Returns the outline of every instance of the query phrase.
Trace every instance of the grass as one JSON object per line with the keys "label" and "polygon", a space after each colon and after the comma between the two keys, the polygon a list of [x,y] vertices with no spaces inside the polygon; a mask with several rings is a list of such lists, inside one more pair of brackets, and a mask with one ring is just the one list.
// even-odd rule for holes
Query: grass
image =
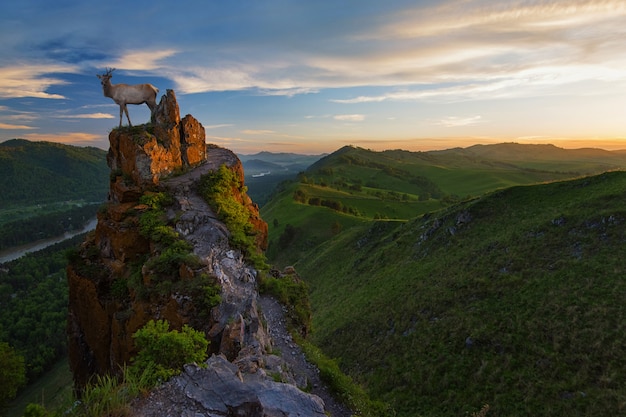
{"label": "grass", "polygon": [[55,408],[67,403],[68,400],[72,398],[72,378],[67,359],[63,359],[56,364],[47,372],[33,383],[27,386],[9,406],[7,410],[7,417],[21,417],[26,407],[29,403],[39,404],[49,408]]}
{"label": "grass", "polygon": [[489,404],[489,415],[617,415],[626,411],[626,377],[623,373],[626,341],[626,313],[622,298],[626,291],[625,268],[619,254],[626,251],[626,173],[615,172],[569,182],[509,188],[405,223],[375,222],[348,229],[314,248],[295,265],[310,287],[313,310],[313,342],[330,356],[339,358],[341,366],[376,399],[392,403],[399,416],[427,415],[450,416],[479,413],[484,404]]}

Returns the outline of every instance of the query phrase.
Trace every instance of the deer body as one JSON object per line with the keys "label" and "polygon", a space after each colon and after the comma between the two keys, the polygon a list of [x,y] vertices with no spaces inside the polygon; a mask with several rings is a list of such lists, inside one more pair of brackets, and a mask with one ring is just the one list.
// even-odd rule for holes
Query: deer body
{"label": "deer body", "polygon": [[156,106],[156,97],[159,89],[150,84],[140,84],[136,85],[120,84],[112,84],[110,81],[114,69],[107,69],[105,74],[96,76],[101,80],[104,96],[112,99],[120,108],[120,118],[119,127],[122,127],[122,114],[125,113],[128,120],[129,126],[132,126],[129,116],[127,104],[135,104],[139,105],[145,103],[150,109],[152,115]]}

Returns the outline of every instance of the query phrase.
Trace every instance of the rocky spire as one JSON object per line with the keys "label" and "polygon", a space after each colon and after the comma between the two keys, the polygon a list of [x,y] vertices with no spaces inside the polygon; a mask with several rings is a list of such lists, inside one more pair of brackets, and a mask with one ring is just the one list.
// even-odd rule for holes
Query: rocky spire
{"label": "rocky spire", "polygon": [[[96,231],[89,235],[68,266],[69,296],[68,332],[70,365],[78,390],[95,374],[116,374],[136,353],[132,335],[150,320],[166,319],[175,330],[186,324],[204,332],[210,342],[209,370],[187,367],[184,374],[172,382],[170,396],[183,395],[175,390],[182,384],[208,383],[210,388],[199,401],[212,404],[208,414],[229,409],[244,412],[252,407],[265,416],[301,415],[324,416],[323,402],[319,398],[272,381],[264,369],[271,363],[279,373],[283,368],[280,358],[270,354],[272,342],[257,309],[257,272],[245,259],[242,252],[229,244],[230,232],[197,191],[200,179],[224,165],[234,173],[241,185],[233,196],[249,214],[248,221],[254,229],[259,250],[264,250],[267,243],[267,224],[260,218],[257,207],[244,192],[242,164],[230,150],[205,145],[205,133],[201,124],[189,114],[181,119],[174,91],[168,90],[155,111],[152,124],[114,130],[109,134],[110,148],[107,158],[111,170],[109,199],[98,215]],[[151,208],[141,202],[142,196],[166,193],[172,201],[165,211],[166,222],[176,235],[191,245],[196,261],[181,264],[156,280],[151,264],[166,248],[141,231],[140,217]],[[221,290],[221,303],[208,307],[183,283],[193,283],[200,279],[208,279]],[[136,410],[138,415],[162,415],[160,408],[150,414],[150,403]],[[172,404],[183,404],[182,400],[171,399]],[[183,415],[183,409],[173,413]]]}

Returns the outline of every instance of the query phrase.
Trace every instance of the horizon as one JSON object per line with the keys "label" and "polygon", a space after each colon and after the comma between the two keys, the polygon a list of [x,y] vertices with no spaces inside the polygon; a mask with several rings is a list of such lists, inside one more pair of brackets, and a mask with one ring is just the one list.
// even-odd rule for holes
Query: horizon
{"label": "horizon", "polygon": [[[425,151],[494,143],[549,144],[568,149],[593,148],[626,150],[626,118],[624,114],[626,82],[625,3],[617,0],[515,1],[493,3],[485,0],[397,1],[387,5],[373,0],[337,3],[330,1],[285,3],[278,1],[231,3],[194,1],[178,9],[165,2],[107,2],[96,7],[77,0],[54,4],[34,0],[0,5],[0,32],[4,41],[0,48],[0,142],[15,138],[108,148],[108,132],[119,124],[119,107],[104,95],[96,75],[115,67],[112,83],[151,83],[159,89],[158,101],[168,88],[175,90],[182,115],[191,114],[205,126],[207,141],[244,155],[263,151],[308,154],[329,153],[348,144],[374,150],[397,149]],[[131,120],[136,126],[150,120],[147,106],[128,105]],[[123,16],[136,17],[132,25]],[[102,16],[121,16],[113,20]]]}
{"label": "horizon", "polygon": [[[245,156],[252,156],[263,153],[278,154],[289,154],[305,156],[318,156],[322,157],[336,152],[345,147],[354,147],[376,152],[393,151],[397,150],[411,152],[431,152],[449,150],[457,148],[465,149],[470,147],[477,146],[503,145],[552,146],[567,150],[576,150],[593,149],[602,150],[610,152],[626,152],[626,147],[622,148],[608,149],[602,147],[582,146],[566,147],[557,145],[553,143],[523,143],[512,141],[514,142],[474,143],[462,146],[456,146],[427,149],[411,150],[403,148],[394,148],[374,149],[351,144],[344,145],[326,152],[315,153],[275,151],[270,151],[262,149],[251,152],[233,152],[238,155]],[[26,140],[32,142],[38,142],[59,143],[61,142],[41,141],[34,141],[23,138],[13,138],[0,141],[0,144],[13,140]],[[66,143],[60,143],[64,145],[83,147],[94,146],[92,145],[85,145]],[[107,151],[109,147],[105,148],[98,147],[99,149]],[[207,145],[212,143],[206,142]],[[621,144],[619,146],[625,146]]]}

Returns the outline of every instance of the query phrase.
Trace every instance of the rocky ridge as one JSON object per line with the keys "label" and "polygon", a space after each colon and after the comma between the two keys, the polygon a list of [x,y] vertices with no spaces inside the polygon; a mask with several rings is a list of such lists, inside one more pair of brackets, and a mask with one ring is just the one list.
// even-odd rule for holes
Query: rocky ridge
{"label": "rocky ridge", "polygon": [[[229,150],[205,144],[204,127],[190,114],[181,119],[174,91],[168,90],[155,111],[153,124],[113,130],[109,136],[111,146],[107,160],[112,172],[108,203],[99,213],[96,231],[88,237],[68,266],[70,294],[68,321],[69,356],[76,387],[81,390],[93,375],[117,373],[136,353],[132,335],[150,320],[165,319],[176,330],[186,324],[204,332],[210,341],[210,357],[206,370],[193,364],[186,366],[184,373],[157,390],[170,390],[153,401],[146,400],[135,403],[133,415],[284,416],[324,416],[324,403],[319,397],[300,390],[307,381],[297,383],[283,359],[271,353],[273,343],[258,307],[257,271],[246,262],[241,251],[230,246],[228,230],[197,191],[199,179],[224,164],[237,175],[243,185],[243,168],[238,158]],[[141,233],[139,217],[146,208],[139,200],[144,194],[164,192],[172,196],[174,202],[166,211],[167,222],[192,246],[200,265],[182,265],[169,277],[172,282],[191,282],[199,276],[209,276],[221,290],[221,303],[205,311],[193,292],[186,292],[183,286],[172,286],[170,291],[152,291],[153,283],[148,261],[159,255],[159,246]],[[267,226],[242,187],[234,191],[237,200],[245,207],[254,230],[258,249],[263,251],[267,243]],[[274,382],[277,375],[293,384]],[[138,277],[139,284],[125,285]]]}

